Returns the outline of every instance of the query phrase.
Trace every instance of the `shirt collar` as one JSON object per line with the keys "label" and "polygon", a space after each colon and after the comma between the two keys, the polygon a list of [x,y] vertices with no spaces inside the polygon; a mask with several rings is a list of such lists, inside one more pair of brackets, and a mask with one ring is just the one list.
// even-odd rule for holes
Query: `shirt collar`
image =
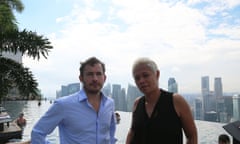
{"label": "shirt collar", "polygon": [[[87,96],[85,90],[83,89],[81,89],[79,93],[79,99],[78,97],[79,101],[80,102],[86,100],[87,100]],[[107,98],[101,91],[101,96],[102,96],[101,100],[103,103],[104,104],[106,102]]]}

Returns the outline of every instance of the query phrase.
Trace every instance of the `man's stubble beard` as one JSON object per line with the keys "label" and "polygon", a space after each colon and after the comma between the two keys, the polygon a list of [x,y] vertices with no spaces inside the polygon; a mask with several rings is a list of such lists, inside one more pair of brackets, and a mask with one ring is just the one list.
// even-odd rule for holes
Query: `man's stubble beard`
{"label": "man's stubble beard", "polygon": [[101,87],[97,90],[94,90],[90,89],[85,86],[84,87],[84,88],[86,92],[87,93],[95,95],[99,93],[100,93],[102,87],[98,86]]}

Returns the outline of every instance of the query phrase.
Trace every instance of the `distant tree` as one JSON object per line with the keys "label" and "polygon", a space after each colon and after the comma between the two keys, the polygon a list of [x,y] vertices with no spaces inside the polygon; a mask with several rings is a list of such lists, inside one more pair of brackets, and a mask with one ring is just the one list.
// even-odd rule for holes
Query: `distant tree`
{"label": "distant tree", "polygon": [[38,84],[32,73],[29,68],[25,68],[22,64],[9,59],[2,56],[2,52],[11,52],[15,54],[19,52],[23,55],[26,55],[35,59],[39,60],[41,56],[47,59],[48,53],[53,48],[47,38],[37,34],[36,32],[28,31],[25,28],[23,31],[19,31],[17,26],[17,22],[12,10],[16,10],[18,12],[22,12],[24,8],[23,4],[22,4],[21,0],[0,0],[0,69],[0,100],[6,96],[11,88],[16,87],[18,88],[20,93],[22,96],[37,95],[39,90],[38,89]]}

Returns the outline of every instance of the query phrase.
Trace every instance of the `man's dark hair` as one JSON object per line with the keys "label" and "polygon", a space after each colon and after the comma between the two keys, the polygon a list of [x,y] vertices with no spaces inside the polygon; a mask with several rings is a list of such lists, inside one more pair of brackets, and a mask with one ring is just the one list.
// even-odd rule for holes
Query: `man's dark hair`
{"label": "man's dark hair", "polygon": [[222,135],[219,135],[218,140],[218,142],[221,142],[230,143],[230,139],[228,135],[224,134],[220,134]]}
{"label": "man's dark hair", "polygon": [[87,65],[94,66],[94,65],[99,63],[100,64],[101,64],[103,72],[104,74],[105,72],[105,64],[101,61],[95,57],[90,57],[90,58],[83,62],[80,62],[80,66],[81,65],[79,69],[80,71],[80,75],[83,75],[84,70],[86,66]]}

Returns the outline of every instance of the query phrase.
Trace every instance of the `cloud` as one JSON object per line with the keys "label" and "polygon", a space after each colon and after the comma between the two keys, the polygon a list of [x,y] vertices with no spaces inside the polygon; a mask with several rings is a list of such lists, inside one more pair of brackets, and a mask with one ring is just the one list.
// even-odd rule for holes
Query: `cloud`
{"label": "cloud", "polygon": [[[134,0],[92,1],[86,0],[83,8],[77,1],[73,4],[73,10],[67,14],[57,18],[56,23],[64,25],[63,29],[50,34],[49,35],[54,48],[47,61],[42,59],[37,65],[28,60],[25,63],[30,66],[41,75],[40,81],[45,83],[47,81],[56,88],[60,88],[61,85],[78,81],[78,72],[79,62],[91,56],[96,56],[103,60],[107,66],[108,82],[115,83],[123,84],[125,88],[129,82],[133,83],[131,75],[131,67],[134,60],[139,57],[146,56],[152,58],[159,64],[160,68],[167,68],[163,73],[162,84],[166,85],[168,77],[178,77],[177,81],[185,81],[179,83],[189,83],[188,79],[181,78],[188,72],[196,79],[191,85],[196,87],[186,86],[178,86],[184,91],[196,91],[201,88],[197,86],[200,84],[201,70],[203,65],[207,65],[214,61],[221,61],[223,55],[227,57],[223,58],[227,61],[235,60],[239,62],[239,56],[240,52],[238,47],[240,42],[239,36],[240,30],[238,25],[222,22],[222,19],[218,17],[218,21],[214,21],[212,16],[219,12],[226,12],[228,9],[236,7],[239,3],[235,1],[220,1],[215,2],[207,1],[190,1],[186,3],[175,1],[175,2],[152,0]],[[55,89],[42,84],[44,91],[54,91]],[[214,68],[211,64],[209,72],[214,75]],[[203,9],[196,7],[201,3],[205,2]],[[231,19],[231,13],[226,13],[227,19]],[[203,73],[208,75],[208,69]],[[239,22],[239,19],[235,21],[235,23]],[[194,66],[195,70],[190,68]],[[219,73],[215,71],[216,75]]]}

